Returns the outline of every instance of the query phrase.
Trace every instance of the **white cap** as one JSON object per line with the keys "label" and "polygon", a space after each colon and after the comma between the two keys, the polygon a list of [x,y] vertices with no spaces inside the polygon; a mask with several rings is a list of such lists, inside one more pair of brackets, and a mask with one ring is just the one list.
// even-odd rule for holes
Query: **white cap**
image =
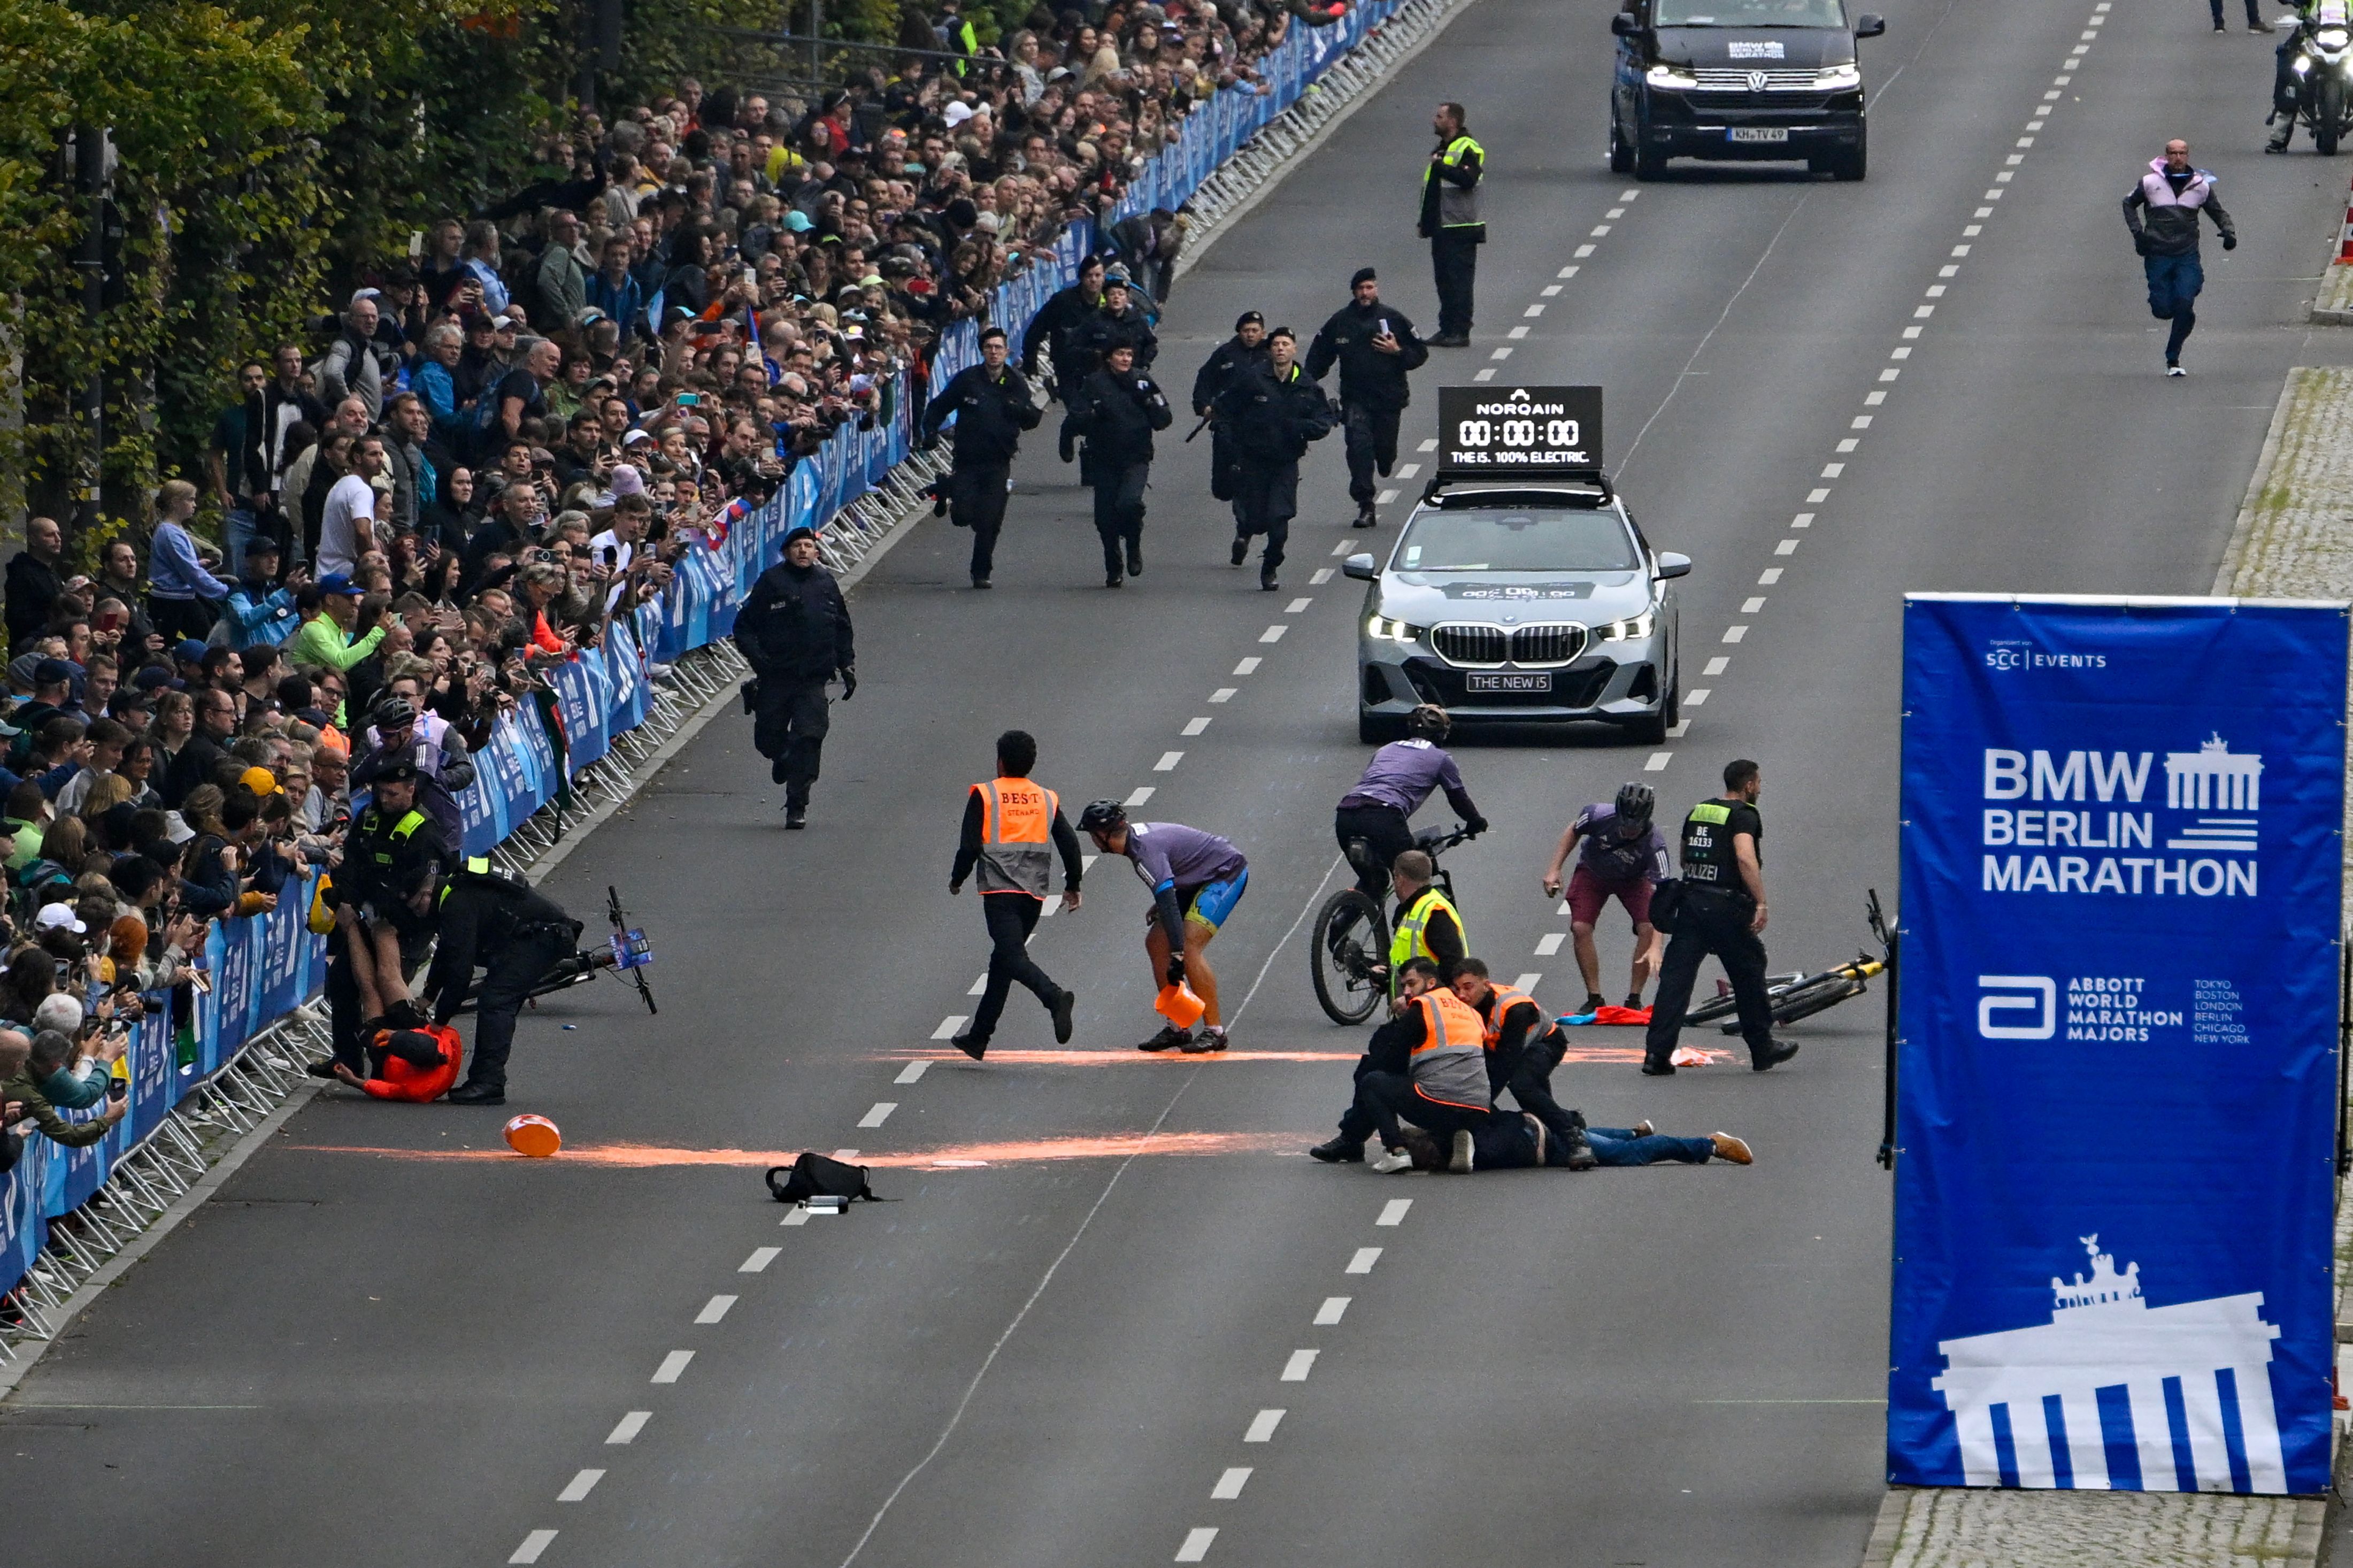
{"label": "white cap", "polygon": [[71,905],[60,901],[42,906],[36,916],[37,930],[45,931],[63,929],[77,934],[86,933],[87,926],[76,914]]}
{"label": "white cap", "polygon": [[944,121],[951,128],[960,125],[974,116],[975,110],[970,104],[958,100],[950,103],[944,111]]}

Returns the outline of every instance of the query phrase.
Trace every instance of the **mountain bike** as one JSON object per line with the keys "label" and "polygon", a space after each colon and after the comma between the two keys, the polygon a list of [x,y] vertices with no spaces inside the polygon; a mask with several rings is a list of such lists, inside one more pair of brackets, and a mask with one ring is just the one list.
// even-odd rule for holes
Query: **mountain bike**
{"label": "mountain bike", "polygon": [[[1351,884],[1335,892],[1322,906],[1313,922],[1310,938],[1311,975],[1318,1003],[1335,1024],[1361,1024],[1371,1016],[1388,992],[1388,955],[1392,931],[1379,903]],[[1451,875],[1440,861],[1443,853],[1472,836],[1461,826],[1432,826],[1416,832],[1413,843],[1433,859],[1434,882],[1451,902],[1456,901]],[[1359,838],[1349,841],[1345,854],[1351,867],[1364,872],[1375,868],[1368,842]]]}
{"label": "mountain bike", "polygon": [[[1862,952],[1855,960],[1813,974],[1794,973],[1768,977],[1767,994],[1775,1025],[1790,1023],[1820,1013],[1867,991],[1871,980],[1885,973],[1893,939],[1874,889],[1867,895],[1867,922],[1882,951],[1877,957]],[[1717,997],[1687,1012],[1684,1021],[1687,1026],[1727,1019],[1719,1026],[1725,1035],[1739,1034],[1736,1000],[1726,986]]]}

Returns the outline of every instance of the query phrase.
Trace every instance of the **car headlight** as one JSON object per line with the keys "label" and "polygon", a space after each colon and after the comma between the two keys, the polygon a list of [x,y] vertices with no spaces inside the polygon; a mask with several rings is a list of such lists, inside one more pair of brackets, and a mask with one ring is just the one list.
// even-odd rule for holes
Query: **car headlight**
{"label": "car headlight", "polygon": [[2295,74],[2302,75],[2308,73],[2311,62],[2308,57],[2299,56],[2295,61],[2292,68]]}
{"label": "car headlight", "polygon": [[1596,637],[1604,640],[1621,640],[1648,638],[1655,633],[1659,609],[1654,605],[1639,616],[1611,622],[1594,629]]}
{"label": "car headlight", "polygon": [[1698,88],[1696,77],[1670,65],[1662,64],[1651,67],[1646,73],[1646,81],[1652,87],[1690,89]]}
{"label": "car headlight", "polygon": [[2315,41],[2322,48],[2335,50],[2346,47],[2349,42],[2353,42],[2353,34],[2343,28],[2333,27],[2321,29],[2315,34]]}
{"label": "car headlight", "polygon": [[1851,62],[1818,69],[1813,85],[1818,89],[1827,90],[1839,90],[1857,89],[1862,84],[1858,63]]}
{"label": "car headlight", "polygon": [[1368,637],[1377,640],[1387,640],[1402,643],[1411,643],[1419,640],[1422,633],[1422,628],[1377,614],[1367,619],[1366,630]]}

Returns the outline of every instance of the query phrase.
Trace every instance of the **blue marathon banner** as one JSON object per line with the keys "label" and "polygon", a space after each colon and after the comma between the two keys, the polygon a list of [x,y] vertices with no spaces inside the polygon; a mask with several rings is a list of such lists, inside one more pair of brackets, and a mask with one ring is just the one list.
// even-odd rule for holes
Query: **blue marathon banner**
{"label": "blue marathon banner", "polygon": [[2218,600],[2025,599],[1921,594],[1905,600],[1897,1160],[1888,1416],[1889,1480],[1912,1485],[2313,1494],[2330,1485],[2334,1179],[2348,632],[2345,605]]}

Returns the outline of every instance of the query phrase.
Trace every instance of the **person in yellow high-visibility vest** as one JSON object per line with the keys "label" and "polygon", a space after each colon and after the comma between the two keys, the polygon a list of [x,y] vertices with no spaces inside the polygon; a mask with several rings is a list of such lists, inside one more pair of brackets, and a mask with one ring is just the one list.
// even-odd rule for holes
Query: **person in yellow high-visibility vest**
{"label": "person in yellow high-visibility vest", "polygon": [[1430,156],[1422,185],[1419,233],[1430,241],[1435,285],[1440,302],[1439,331],[1426,342],[1431,346],[1467,347],[1472,326],[1477,247],[1486,239],[1477,191],[1484,173],[1484,149],[1465,132],[1466,111],[1460,103],[1440,104],[1432,122],[1439,144]]}
{"label": "person in yellow high-visibility vest", "polygon": [[1399,853],[1392,864],[1391,878],[1398,903],[1389,952],[1390,995],[1399,994],[1399,979],[1408,962],[1420,957],[1438,964],[1442,978],[1451,982],[1455,965],[1467,954],[1467,939],[1460,913],[1434,881],[1436,867],[1427,852],[1415,848]]}

